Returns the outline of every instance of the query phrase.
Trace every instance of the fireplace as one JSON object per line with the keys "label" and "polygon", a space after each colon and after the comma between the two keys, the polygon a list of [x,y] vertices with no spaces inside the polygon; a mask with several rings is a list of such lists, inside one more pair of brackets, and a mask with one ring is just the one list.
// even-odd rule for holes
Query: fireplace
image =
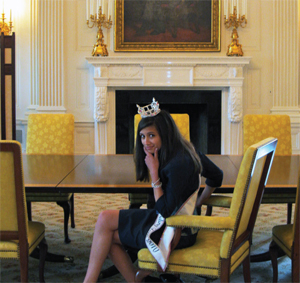
{"label": "fireplace", "polygon": [[199,90],[116,90],[115,98],[116,102],[116,154],[127,154],[133,152],[134,144],[134,116],[137,112],[136,103],[141,106],[151,103],[153,96],[159,102],[160,108],[166,110],[170,113],[188,113],[190,120],[190,139],[196,149],[208,154],[221,154],[221,91]]}
{"label": "fireplace", "polygon": [[[243,85],[244,79],[243,72],[245,66],[249,64],[251,58],[247,57],[202,56],[192,53],[169,55],[171,54],[145,54],[141,55],[129,54],[122,56],[115,55],[106,57],[88,57],[87,61],[94,67],[94,80],[95,84],[94,99],[95,109],[94,113],[95,123],[95,154],[113,154],[117,153],[116,142],[116,118],[116,99],[118,91],[170,91],[174,92],[181,91],[193,92],[198,91],[218,91],[221,98],[221,129],[217,131],[221,138],[220,154],[242,154]],[[148,103],[152,100],[148,98],[139,104]],[[154,97],[161,103],[160,99],[155,92]],[[169,107],[173,101],[169,99],[167,103]],[[129,144],[129,153],[133,146]],[[207,152],[211,151],[208,144]],[[201,145],[206,144],[202,140]]]}

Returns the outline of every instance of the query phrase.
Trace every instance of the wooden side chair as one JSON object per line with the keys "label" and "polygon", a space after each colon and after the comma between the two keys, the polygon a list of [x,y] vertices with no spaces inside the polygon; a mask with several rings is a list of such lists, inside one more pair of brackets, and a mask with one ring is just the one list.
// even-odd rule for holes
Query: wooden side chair
{"label": "wooden side chair", "polygon": [[300,282],[300,202],[299,198],[300,182],[300,172],[299,170],[295,210],[294,213],[294,219],[293,224],[278,225],[273,227],[272,232],[272,241],[270,245],[269,250],[271,257],[272,264],[273,270],[273,282],[278,282],[278,263],[277,259],[279,251],[283,252],[291,259],[292,265],[292,282]]}
{"label": "wooden side chair", "polygon": [[[42,154],[63,155],[74,154],[74,116],[71,114],[30,114],[28,118],[27,140],[26,147],[26,154]],[[75,228],[74,211],[74,195],[71,193],[27,193],[26,195],[28,210],[28,216],[31,221],[32,216],[31,213],[31,202],[55,202],[63,208],[64,212],[64,240],[66,244],[71,242],[68,235],[68,222],[71,214],[71,227]]]}
{"label": "wooden side chair", "polygon": [[[183,136],[184,137],[188,140],[190,140],[189,121],[189,115],[187,114],[171,114],[171,115],[180,131]],[[148,199],[148,194],[138,194],[134,193],[136,194],[129,194],[130,206],[130,208],[140,208],[142,205],[147,203]],[[142,119],[140,115],[136,114],[134,117],[134,140],[136,140],[138,125],[141,119]]]}
{"label": "wooden side chair", "polygon": [[22,164],[21,145],[15,141],[0,141],[0,258],[5,259],[9,258],[18,259],[20,263],[21,282],[28,282],[28,257],[38,245],[40,249],[39,276],[40,282],[44,282],[44,270],[46,255],[48,247],[45,238],[45,228],[44,223],[28,221],[27,216]]}
{"label": "wooden side chair", "polygon": [[[250,249],[252,242],[252,235],[258,211],[262,196],[268,177],[277,143],[277,139],[273,138],[269,138],[249,147],[244,156],[240,167],[233,194],[229,215],[224,217],[190,215],[172,216],[166,219],[166,224],[179,229],[189,227],[199,229],[197,239],[195,244],[187,248],[179,249],[174,249],[171,253],[168,262],[168,266],[165,272],[177,274],[194,274],[211,278],[220,278],[220,282],[229,282],[230,276],[239,265],[243,264],[244,282],[250,282]],[[152,271],[159,271],[157,263],[147,248],[138,251],[138,265],[140,269],[136,275],[136,282],[142,282],[142,279]]]}
{"label": "wooden side chair", "polygon": [[[278,139],[278,143],[275,155],[277,156],[292,155],[291,128],[290,117],[287,115],[249,115],[244,115],[243,122],[243,135],[244,143],[243,152],[245,153],[249,146],[257,142],[270,136],[276,137]],[[287,223],[291,223],[292,205],[295,201],[295,198],[291,198],[288,194],[283,194],[279,196],[275,196],[271,194],[264,194],[262,201],[263,204],[268,203],[287,203]],[[210,198],[203,203],[203,204],[207,205],[207,215],[212,215],[212,206],[219,207],[224,207],[229,208],[231,204],[231,197],[217,194],[213,194]]]}

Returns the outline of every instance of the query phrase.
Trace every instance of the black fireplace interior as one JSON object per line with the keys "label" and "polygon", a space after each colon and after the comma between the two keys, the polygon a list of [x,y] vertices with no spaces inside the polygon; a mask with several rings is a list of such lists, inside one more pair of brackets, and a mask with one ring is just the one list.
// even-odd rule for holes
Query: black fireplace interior
{"label": "black fireplace interior", "polygon": [[137,112],[136,104],[143,106],[151,103],[153,97],[159,102],[160,108],[166,110],[170,113],[188,113],[190,120],[190,138],[196,149],[200,150],[206,154],[221,154],[221,90],[116,90],[116,154],[124,154],[133,153],[134,145],[134,116]]}

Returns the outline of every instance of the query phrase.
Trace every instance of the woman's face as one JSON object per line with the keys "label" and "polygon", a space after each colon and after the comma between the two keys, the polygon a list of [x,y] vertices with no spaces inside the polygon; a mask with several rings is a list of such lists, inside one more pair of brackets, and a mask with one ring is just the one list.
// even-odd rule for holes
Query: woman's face
{"label": "woman's face", "polygon": [[147,151],[150,153],[154,154],[155,148],[160,149],[162,144],[161,139],[155,126],[150,126],[145,128],[140,131],[140,135],[141,141],[145,151]]}

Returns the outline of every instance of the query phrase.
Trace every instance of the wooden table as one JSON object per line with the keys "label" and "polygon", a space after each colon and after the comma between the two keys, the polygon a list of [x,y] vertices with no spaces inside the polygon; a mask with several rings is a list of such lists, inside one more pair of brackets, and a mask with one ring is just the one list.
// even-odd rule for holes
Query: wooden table
{"label": "wooden table", "polygon": [[23,154],[22,158],[23,160],[23,170],[24,180],[26,192],[52,192],[57,191],[56,188],[63,179],[82,162],[88,155],[29,155]]}
{"label": "wooden table", "polygon": [[[146,193],[152,190],[150,183],[136,182],[135,177],[134,161],[132,155],[66,155],[62,156],[56,155],[23,155],[23,160],[24,180],[26,192],[61,192],[84,193]],[[268,181],[265,190],[265,194],[273,193],[273,195],[285,193],[289,195],[295,195],[297,186],[298,168],[300,164],[300,155],[293,155],[291,156],[275,156]],[[216,189],[215,193],[232,193],[234,188],[240,164],[242,160],[242,156],[238,155],[207,155],[211,160],[222,169],[224,174],[223,183],[221,187]],[[205,181],[202,177],[202,188],[205,184]]]}
{"label": "wooden table", "polygon": [[[136,180],[134,163],[132,155],[89,155],[71,172],[59,184],[57,188],[58,189],[63,192],[86,193],[147,193],[152,191],[151,183],[137,182]],[[232,193],[237,174],[239,170],[227,155],[209,155],[210,159],[222,169],[224,173],[224,178],[222,188],[227,188]],[[205,184],[205,179],[202,177],[202,188]]]}
{"label": "wooden table", "polygon": [[[25,187],[26,192],[61,192],[84,193],[147,193],[153,191],[149,183],[136,182],[135,177],[134,163],[132,155],[81,155],[57,156],[23,155],[23,160]],[[292,156],[275,156],[265,191],[263,201],[271,203],[284,203],[295,199],[297,185],[298,171],[300,160],[300,155],[294,155]],[[234,188],[240,165],[243,157],[236,155],[208,155],[213,162],[222,169],[224,174],[223,183],[221,187],[216,189],[214,193],[232,193]],[[205,181],[202,177],[201,187],[205,187]]]}

